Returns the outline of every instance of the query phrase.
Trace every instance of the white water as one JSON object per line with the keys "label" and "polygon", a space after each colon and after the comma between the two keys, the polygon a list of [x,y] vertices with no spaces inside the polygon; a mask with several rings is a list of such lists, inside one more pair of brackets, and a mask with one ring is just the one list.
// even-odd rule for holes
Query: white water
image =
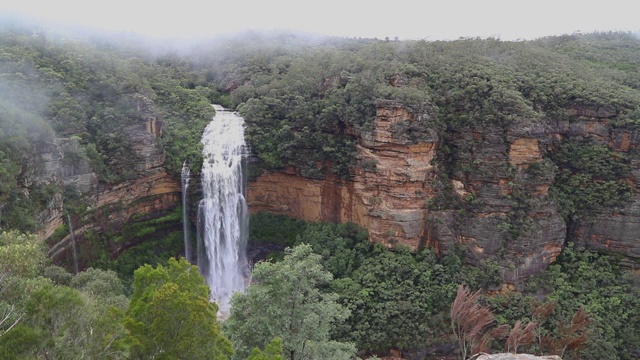
{"label": "white water", "polygon": [[246,258],[246,248],[248,217],[247,206],[244,195],[246,186],[243,175],[243,163],[247,154],[244,136],[244,120],[236,113],[227,110],[214,104],[216,115],[204,131],[201,141],[204,145],[203,154],[202,181],[203,199],[200,203],[198,213],[198,265],[211,290],[211,300],[216,302],[219,308],[219,316],[226,317],[229,311],[229,300],[234,293],[243,290],[248,282],[248,268]]}
{"label": "white water", "polygon": [[183,228],[185,251],[185,258],[188,262],[192,262],[192,253],[189,230],[188,192],[189,186],[190,174],[190,170],[188,166],[186,160],[183,164],[181,175],[182,192],[183,222]]}

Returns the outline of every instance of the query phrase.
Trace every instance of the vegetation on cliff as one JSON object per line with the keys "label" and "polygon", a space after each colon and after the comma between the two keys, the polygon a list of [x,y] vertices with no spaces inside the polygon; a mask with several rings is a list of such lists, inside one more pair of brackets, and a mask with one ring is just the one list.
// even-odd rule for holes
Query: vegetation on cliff
{"label": "vegetation on cliff", "polygon": [[[197,66],[205,68],[210,85],[221,91],[230,90],[229,106],[237,108],[249,123],[248,136],[253,149],[268,170],[294,164],[302,172],[324,176],[315,168],[322,165],[342,176],[349,176],[349,165],[353,160],[352,134],[370,132],[377,99],[395,100],[412,110],[416,118],[410,129],[403,129],[408,139],[416,142],[427,129],[437,129],[447,141],[447,134],[468,126],[501,125],[522,118],[535,123],[544,120],[579,120],[571,111],[574,107],[606,112],[614,121],[614,125],[634,123],[637,119],[640,84],[637,74],[638,64],[630,54],[638,51],[638,40],[630,34],[605,34],[554,37],[524,42],[505,42],[493,39],[463,39],[451,42],[352,40],[311,40],[290,35],[275,39],[253,35],[217,47],[214,43],[208,53],[194,60]],[[601,54],[600,49],[625,48],[620,52],[609,50]]]}
{"label": "vegetation on cliff", "polygon": [[160,121],[162,130],[161,144],[166,158],[165,167],[174,174],[179,174],[184,160],[190,161],[197,173],[201,159],[200,135],[214,112],[210,105],[213,92],[204,88],[205,80],[196,74],[184,60],[170,55],[155,57],[148,52],[134,47],[143,44],[122,40],[118,42],[96,35],[92,38],[45,28],[13,27],[10,22],[0,27],[0,157],[0,226],[35,232],[37,214],[44,210],[54,194],[62,192],[61,185],[50,178],[44,170],[42,156],[54,143],[54,138],[71,137],[77,146],[65,153],[63,161],[70,162],[87,161],[102,183],[113,184],[137,177],[136,164],[140,161],[129,134],[132,126],[141,126],[150,121]]}

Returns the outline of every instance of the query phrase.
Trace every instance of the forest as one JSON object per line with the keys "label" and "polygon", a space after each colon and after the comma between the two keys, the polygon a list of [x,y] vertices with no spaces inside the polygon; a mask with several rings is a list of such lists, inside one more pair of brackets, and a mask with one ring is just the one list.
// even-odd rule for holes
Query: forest
{"label": "forest", "polygon": [[[468,249],[462,244],[444,255],[429,247],[387,246],[369,241],[367,230],[354,224],[313,223],[266,212],[250,215],[249,248],[270,249],[252,268],[252,285],[233,298],[230,317],[221,320],[198,268],[183,259],[181,207],[118,226],[86,231],[78,252],[81,267],[76,271],[70,262],[56,262],[47,255],[52,245],[70,232],[69,224],[61,223],[51,237],[42,239],[43,216],[54,201],[62,199],[64,214],[79,227],[104,219],[89,204],[90,195],[47,174],[41,153],[64,138],[63,161],[78,168],[87,163],[102,189],[139,178],[142,173],[128,128],[153,118],[162,120],[162,134],[156,141],[164,156],[163,168],[179,182],[182,165],[187,160],[196,178],[202,161],[200,137],[217,104],[236,110],[247,120],[246,136],[254,155],[249,176],[291,167],[301,176],[317,180],[332,176],[349,181],[355,174],[357,135],[371,131],[378,101],[396,101],[423,118],[395,127],[396,135],[411,144],[438,134],[442,149],[434,161],[440,172],[438,196],[424,204],[428,209],[450,209],[459,217],[483,210],[485,197],[457,199],[445,179],[469,176],[478,166],[457,139],[461,129],[499,129],[524,119],[537,126],[553,119],[574,124],[581,120],[574,109],[593,109],[609,119],[608,127],[637,137],[640,124],[640,38],[630,33],[576,34],[513,42],[468,37],[454,41],[401,41],[335,38],[283,33],[252,33],[179,46],[155,44],[131,34],[78,33],[5,19],[0,25],[0,359],[348,359],[398,356],[408,359],[465,359],[478,352],[511,352],[561,356],[565,359],[640,359],[640,274],[637,259],[588,247],[568,237],[560,256],[549,267],[518,284],[517,290],[504,289],[499,261],[468,262]],[[501,225],[507,241],[530,229],[529,209],[537,205],[523,190],[531,179],[551,178],[549,194],[571,233],[602,213],[628,207],[637,191],[632,177],[639,159],[636,148],[620,152],[597,138],[577,135],[562,142],[550,142],[541,160],[513,185],[508,199],[515,209]]]}

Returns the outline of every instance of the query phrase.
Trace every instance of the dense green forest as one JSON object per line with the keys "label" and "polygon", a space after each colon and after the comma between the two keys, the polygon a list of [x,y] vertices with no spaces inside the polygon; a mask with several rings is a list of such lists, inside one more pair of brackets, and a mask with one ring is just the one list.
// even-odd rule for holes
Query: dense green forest
{"label": "dense green forest", "polygon": [[[365,230],[351,224],[307,223],[285,217],[264,213],[252,217],[251,237],[255,243],[279,244],[288,250],[255,265],[253,272],[254,285],[232,299],[232,310],[229,318],[218,323],[215,304],[208,301],[208,289],[197,268],[181,260],[170,259],[163,265],[144,265],[135,271],[131,293],[124,288],[122,280],[114,271],[90,268],[75,275],[47,261],[43,246],[35,237],[12,232],[0,235],[0,257],[3,273],[0,296],[3,315],[0,336],[0,357],[8,359],[52,358],[95,359],[145,358],[190,359],[232,358],[245,359],[282,359],[281,355],[296,359],[349,359],[357,354],[363,357],[388,354],[391,349],[401,350],[406,358],[419,359],[455,354],[459,344],[451,329],[450,309],[460,283],[474,290],[492,288],[500,282],[495,263],[487,263],[480,267],[465,265],[457,252],[439,259],[429,248],[415,252],[403,247],[391,249],[368,241]],[[490,326],[519,329],[518,323],[536,322],[535,338],[509,342],[506,335],[496,336],[486,332],[489,341],[481,347],[469,347],[475,351],[512,351],[561,355],[567,359],[592,358],[632,359],[640,338],[640,293],[637,275],[619,268],[614,259],[569,246],[558,261],[543,273],[528,280],[524,292],[486,294],[478,302],[492,314]],[[574,320],[581,308],[589,315],[580,328]]]}
{"label": "dense green forest", "polygon": [[[365,230],[352,224],[309,223],[265,212],[251,216],[250,246],[278,249],[253,267],[253,285],[233,299],[230,318],[220,321],[198,269],[179,258],[183,238],[161,233],[180,220],[180,208],[160,218],[99,234],[90,233],[97,243],[153,233],[153,237],[112,259],[103,248],[92,252],[83,271],[73,275],[69,264],[56,264],[47,259],[47,244],[33,234],[40,229],[38,218],[57,193],[63,195],[66,212],[82,219],[88,210],[80,191],[43,177],[42,151],[61,137],[74,144],[65,150],[65,161],[87,161],[103,186],[136,178],[132,145],[125,130],[152,117],[163,120],[163,132],[158,141],[165,155],[165,168],[178,179],[185,159],[196,174],[201,162],[200,134],[213,114],[212,102],[238,110],[247,121],[247,138],[256,157],[251,174],[292,166],[303,176],[322,179],[331,173],[348,180],[354,173],[356,135],[371,131],[377,101],[394,100],[421,116],[416,121],[396,127],[397,136],[414,143],[438,133],[443,151],[435,160],[445,176],[474,171],[452,139],[460,127],[499,126],[524,118],[536,125],[546,119],[578,121],[572,110],[583,107],[611,114],[611,127],[635,132],[640,124],[640,41],[630,33],[602,33],[551,37],[532,41],[506,42],[495,39],[465,39],[443,42],[327,38],[285,34],[249,34],[179,47],[158,47],[132,35],[79,34],[32,24],[26,27],[9,20],[0,22],[0,359],[330,359],[385,356],[395,349],[411,360],[481,351],[511,351],[561,355],[566,359],[632,359],[640,357],[640,275],[620,265],[615,256],[600,254],[569,243],[556,263],[520,284],[521,291],[501,291],[498,264],[488,260],[477,266],[466,264],[464,247],[440,257],[431,249],[389,248],[369,241]],[[550,191],[568,224],[588,219],[601,210],[627,204],[634,188],[626,181],[638,152],[619,153],[592,139],[577,137],[551,147],[535,171],[554,178]],[[457,323],[451,305],[469,300],[490,319],[480,328],[454,331]],[[462,209],[467,208],[444,191],[430,207]],[[460,285],[483,292],[478,298],[460,296]],[[69,231],[63,224],[54,237]],[[515,213],[514,225],[525,221]]]}

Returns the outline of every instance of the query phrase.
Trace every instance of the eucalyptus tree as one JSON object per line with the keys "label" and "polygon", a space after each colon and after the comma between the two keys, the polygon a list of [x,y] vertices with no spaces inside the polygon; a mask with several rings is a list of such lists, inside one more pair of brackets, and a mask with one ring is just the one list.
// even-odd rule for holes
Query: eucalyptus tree
{"label": "eucalyptus tree", "polygon": [[313,359],[348,359],[355,355],[355,346],[351,343],[332,340],[330,335],[335,326],[345,320],[349,315],[349,311],[337,302],[338,294],[321,291],[321,287],[329,284],[332,279],[331,273],[325,270],[321,263],[321,256],[315,253],[310,245],[302,244],[292,248],[287,248],[285,258],[279,262],[261,262],[256,265],[252,273],[252,283],[244,293],[238,293],[233,297],[230,317],[223,324],[224,332],[232,342],[237,352],[238,359],[245,359],[255,347],[264,348],[275,338],[282,339],[283,355],[290,360]]}
{"label": "eucalyptus tree", "polygon": [[197,268],[183,259],[170,259],[167,267],[159,265],[155,268],[149,265],[141,266],[134,274],[134,290],[124,323],[128,333],[127,341],[130,346],[131,359],[182,359],[186,360],[205,359],[227,359],[234,353],[230,343],[221,333],[217,318],[217,305],[209,300],[209,289]]}

